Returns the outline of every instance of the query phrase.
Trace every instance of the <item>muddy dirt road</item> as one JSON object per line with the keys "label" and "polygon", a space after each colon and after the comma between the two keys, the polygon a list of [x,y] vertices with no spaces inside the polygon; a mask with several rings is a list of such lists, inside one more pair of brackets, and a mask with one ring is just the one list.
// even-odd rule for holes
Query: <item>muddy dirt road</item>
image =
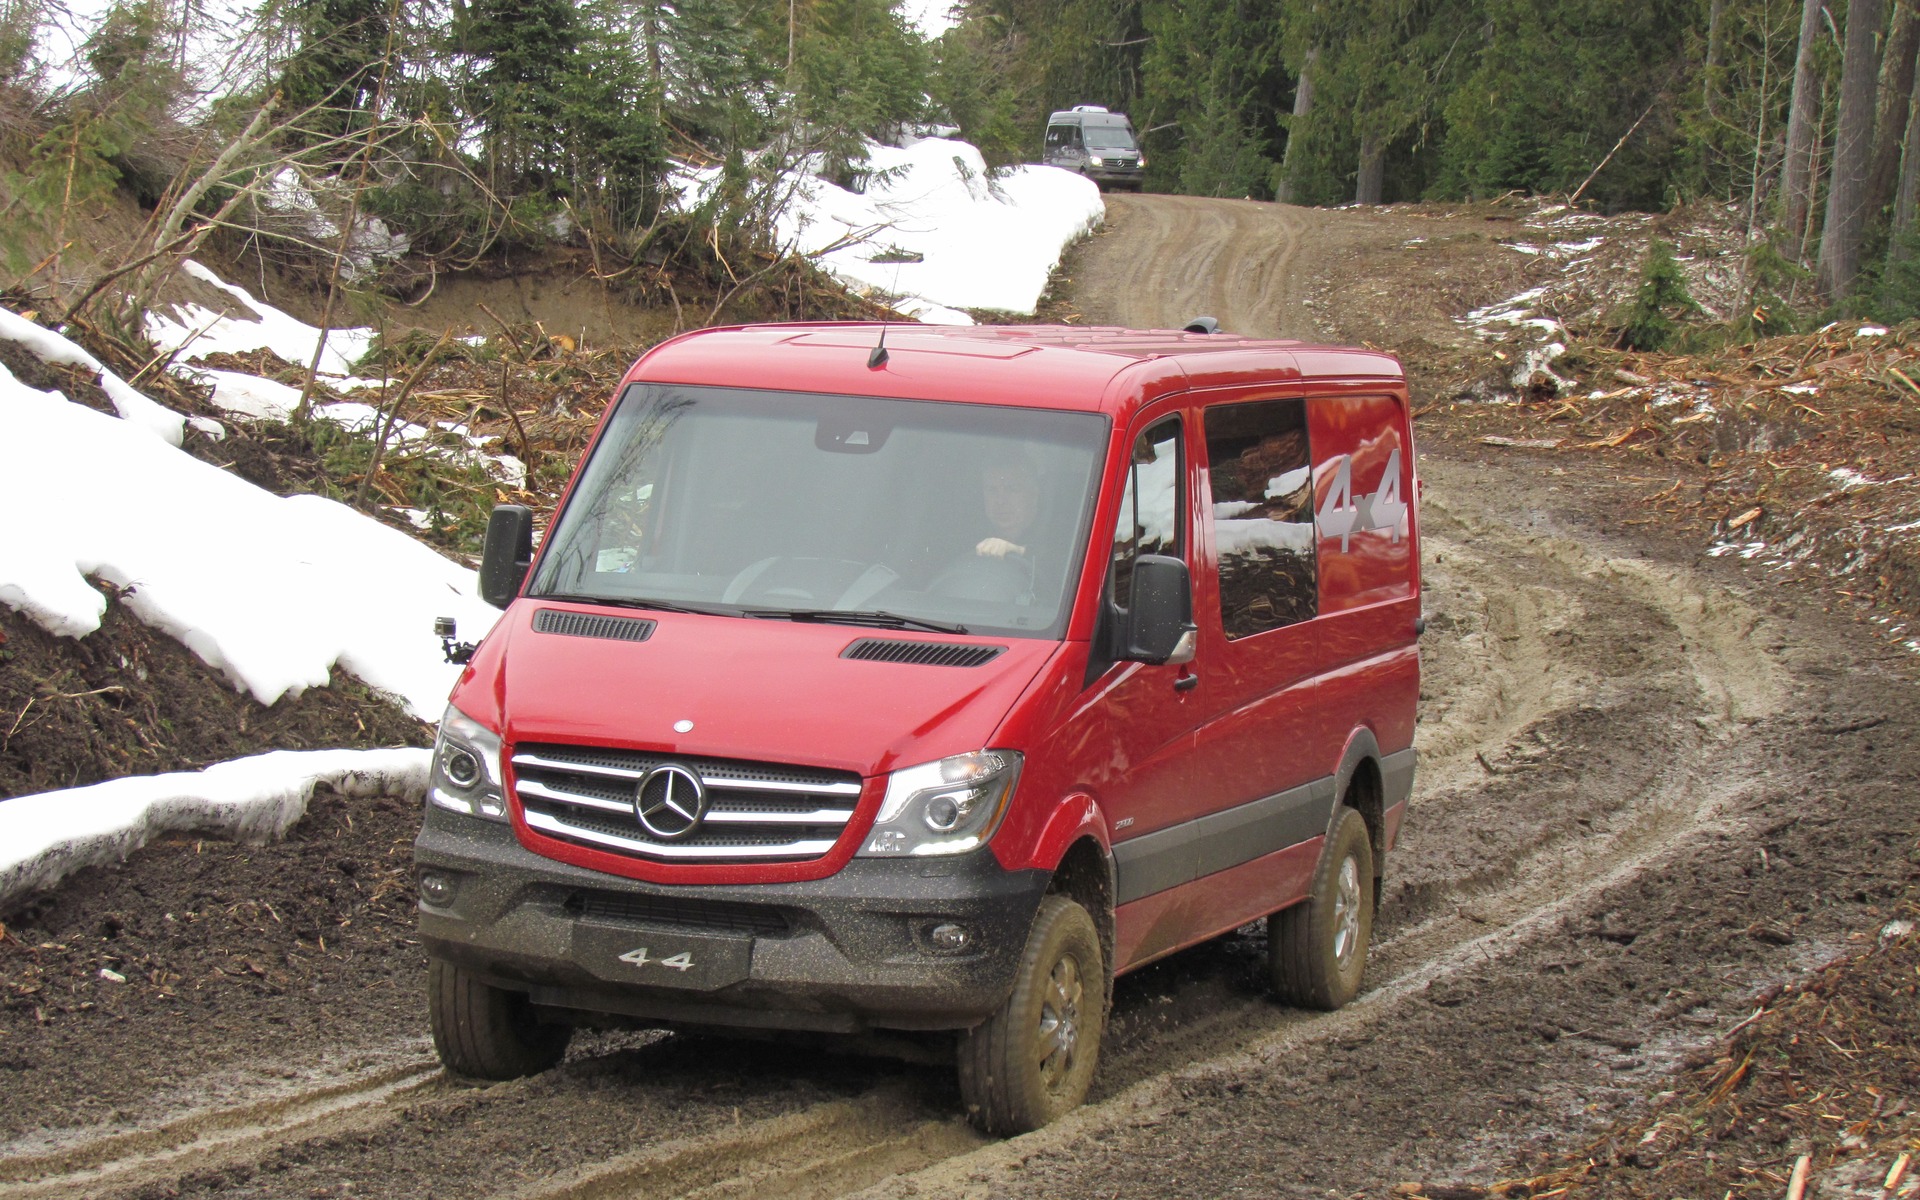
{"label": "muddy dirt road", "polygon": [[[1420,783],[1388,882],[1366,994],[1337,1015],[1290,1012],[1263,997],[1257,928],[1170,958],[1121,981],[1100,1078],[1088,1107],[1052,1128],[1001,1144],[979,1139],[959,1119],[950,1068],[799,1047],[658,1034],[581,1038],[564,1066],[533,1079],[476,1089],[440,1077],[424,1039],[421,956],[407,934],[404,811],[323,806],[294,842],[253,850],[185,842],[156,848],[114,872],[91,872],[9,922],[0,1031],[0,1194],[14,1196],[718,1197],[1383,1195],[1394,1182],[1474,1171],[1522,1175],[1530,1152],[1568,1139],[1660,1086],[1663,1070],[1751,1013],[1755,993],[1873,933],[1886,904],[1911,877],[1920,714],[1912,660],[1889,656],[1817,604],[1624,520],[1638,490],[1596,470],[1449,443],[1443,426],[1424,431],[1427,632]],[[1088,319],[1164,324],[1209,310],[1233,329],[1376,340],[1382,294],[1415,343],[1444,346],[1459,296],[1501,287],[1506,269],[1480,218],[1386,217],[1150,197],[1114,199],[1112,225],[1075,262],[1075,297]],[[1453,242],[1461,272],[1427,285],[1407,277],[1399,250],[1412,237]],[[191,945],[178,925],[214,931]]]}

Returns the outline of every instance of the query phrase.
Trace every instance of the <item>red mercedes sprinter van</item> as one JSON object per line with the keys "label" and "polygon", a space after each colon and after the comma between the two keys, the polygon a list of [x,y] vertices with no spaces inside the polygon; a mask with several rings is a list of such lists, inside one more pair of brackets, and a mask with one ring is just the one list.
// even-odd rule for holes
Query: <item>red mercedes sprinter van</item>
{"label": "red mercedes sprinter van", "polygon": [[1274,986],[1285,1001],[1331,1009],[1359,990],[1382,871],[1411,791],[1421,621],[1413,451],[1406,386],[1397,362],[1379,353],[1213,334],[1015,327],[889,329],[851,324],[701,330],[653,348],[626,375],[536,554],[529,509],[495,511],[482,568],[482,593],[507,612],[470,658],[442,722],[417,856],[434,1043],[451,1072],[500,1079],[551,1067],[577,1024],[951,1032],[965,1104],[981,1129],[1007,1134],[1039,1127],[1081,1102],[1092,1077],[1115,976],[1265,916]]}

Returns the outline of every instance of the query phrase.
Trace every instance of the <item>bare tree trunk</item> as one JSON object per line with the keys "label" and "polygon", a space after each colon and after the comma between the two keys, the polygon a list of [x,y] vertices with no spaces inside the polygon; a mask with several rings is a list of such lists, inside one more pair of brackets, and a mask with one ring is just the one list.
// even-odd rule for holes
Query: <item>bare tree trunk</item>
{"label": "bare tree trunk", "polygon": [[1360,148],[1355,197],[1356,203],[1367,205],[1377,205],[1383,202],[1385,143],[1376,133],[1363,136]]}
{"label": "bare tree trunk", "polygon": [[1920,11],[1913,0],[1895,0],[1892,31],[1889,37],[1880,81],[1874,150],[1864,208],[1870,219],[1876,219],[1892,202],[1896,185],[1917,63],[1920,63]]}
{"label": "bare tree trunk", "polygon": [[1916,230],[1916,221],[1920,216],[1920,110],[1920,89],[1916,89],[1910,98],[1904,148],[1893,209],[1890,251],[1890,260],[1900,262],[1910,257],[1909,241]]}
{"label": "bare tree trunk", "polygon": [[[1810,152],[1810,178],[1817,179],[1824,173],[1823,157],[1828,147],[1825,113],[1827,107],[1823,87],[1818,120],[1816,124]],[[1796,239],[1795,260],[1805,265],[1811,265],[1807,258],[1809,247],[1814,244],[1817,212],[1810,203],[1802,215],[1801,224],[1792,231]]]}
{"label": "bare tree trunk", "polygon": [[1294,203],[1296,195],[1294,172],[1300,162],[1296,157],[1296,140],[1300,135],[1305,119],[1312,111],[1314,100],[1314,73],[1320,54],[1320,47],[1310,48],[1302,65],[1296,88],[1292,121],[1289,127],[1288,141],[1284,152],[1275,198],[1278,203]]}
{"label": "bare tree trunk", "polygon": [[1823,296],[1834,301],[1849,294],[1859,271],[1859,252],[1865,229],[1867,177],[1871,158],[1878,71],[1877,39],[1885,29],[1886,0],[1850,0],[1845,40],[1839,108],[1827,204],[1815,281]]}
{"label": "bare tree trunk", "polygon": [[1819,118],[1819,90],[1814,71],[1814,51],[1818,38],[1823,0],[1803,0],[1803,10],[1796,55],[1782,184],[1786,206],[1784,216],[1786,227],[1797,234],[1806,227],[1812,206],[1814,178],[1812,166],[1816,122]]}

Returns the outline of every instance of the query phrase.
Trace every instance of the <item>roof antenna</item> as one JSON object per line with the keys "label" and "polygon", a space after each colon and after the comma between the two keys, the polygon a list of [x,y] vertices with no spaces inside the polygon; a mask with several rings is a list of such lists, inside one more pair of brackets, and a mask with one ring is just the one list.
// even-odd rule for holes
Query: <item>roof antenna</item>
{"label": "roof antenna", "polygon": [[[885,345],[885,339],[889,323],[883,318],[878,342],[870,353],[867,364],[870,370],[884,367],[890,358]],[[908,255],[897,250],[889,250],[896,268],[890,299],[898,304],[899,294],[898,290],[901,266],[907,261],[924,261],[924,255],[915,255],[910,259]]]}

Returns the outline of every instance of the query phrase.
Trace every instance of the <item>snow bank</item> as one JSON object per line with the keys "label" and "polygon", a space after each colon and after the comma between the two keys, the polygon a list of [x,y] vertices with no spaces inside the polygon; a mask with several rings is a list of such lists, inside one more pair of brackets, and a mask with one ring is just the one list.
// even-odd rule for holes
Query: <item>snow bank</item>
{"label": "snow bank", "polygon": [[[185,273],[232,296],[244,309],[255,314],[251,320],[225,316],[199,305],[175,305],[173,317],[150,311],[146,318],[146,332],[156,347],[177,352],[180,359],[189,361],[222,352],[240,353],[267,348],[286,361],[303,367],[311,362],[322,331],[254,298],[242,288],[227,283],[201,264],[190,259],[182,265]],[[340,377],[351,376],[354,364],[368,351],[376,333],[370,328],[331,329],[319,366],[321,373]]]}
{"label": "snow bank", "polygon": [[48,363],[79,366],[97,373],[101,387],[122,417],[173,446],[181,445],[185,418],[139,392],[106,368],[93,356],[66,338],[0,307],[0,336],[22,345]]}
{"label": "snow bank", "polygon": [[351,796],[395,794],[419,797],[425,791],[431,752],[425,748],[382,750],[279,751],[219,764],[202,771],[122,778],[88,786],[0,801],[0,906],[84,867],[120,861],[157,835],[169,831],[204,832],[256,843],[281,836],[302,817],[316,786],[325,783]]}
{"label": "snow bank", "polygon": [[[144,621],[174,636],[264,704],[327,682],[335,665],[400,698],[420,717],[437,718],[459,668],[445,664],[430,631],[434,616],[454,616],[468,640],[485,633],[499,614],[475,595],[476,575],[407,535],[335,502],[314,496],[279,497],[156,439],[147,429],[26,386],[0,367],[0,500],[20,517],[0,524],[0,599],[56,634],[78,637],[97,629],[107,602],[86,578],[96,574],[126,591],[124,602]],[[41,330],[64,354],[65,340]]]}
{"label": "snow bank", "polygon": [[[980,152],[967,142],[929,137],[902,148],[870,143],[866,191],[857,193],[810,176],[794,181],[794,193],[775,223],[782,244],[807,255],[850,286],[900,297],[899,310],[929,323],[972,323],[959,309],[976,308],[1031,315],[1064,248],[1102,222],[1105,210],[1097,185],[1077,174],[1045,166],[1021,166],[990,181]],[[718,178],[713,169],[683,176],[683,198],[691,204]]]}

